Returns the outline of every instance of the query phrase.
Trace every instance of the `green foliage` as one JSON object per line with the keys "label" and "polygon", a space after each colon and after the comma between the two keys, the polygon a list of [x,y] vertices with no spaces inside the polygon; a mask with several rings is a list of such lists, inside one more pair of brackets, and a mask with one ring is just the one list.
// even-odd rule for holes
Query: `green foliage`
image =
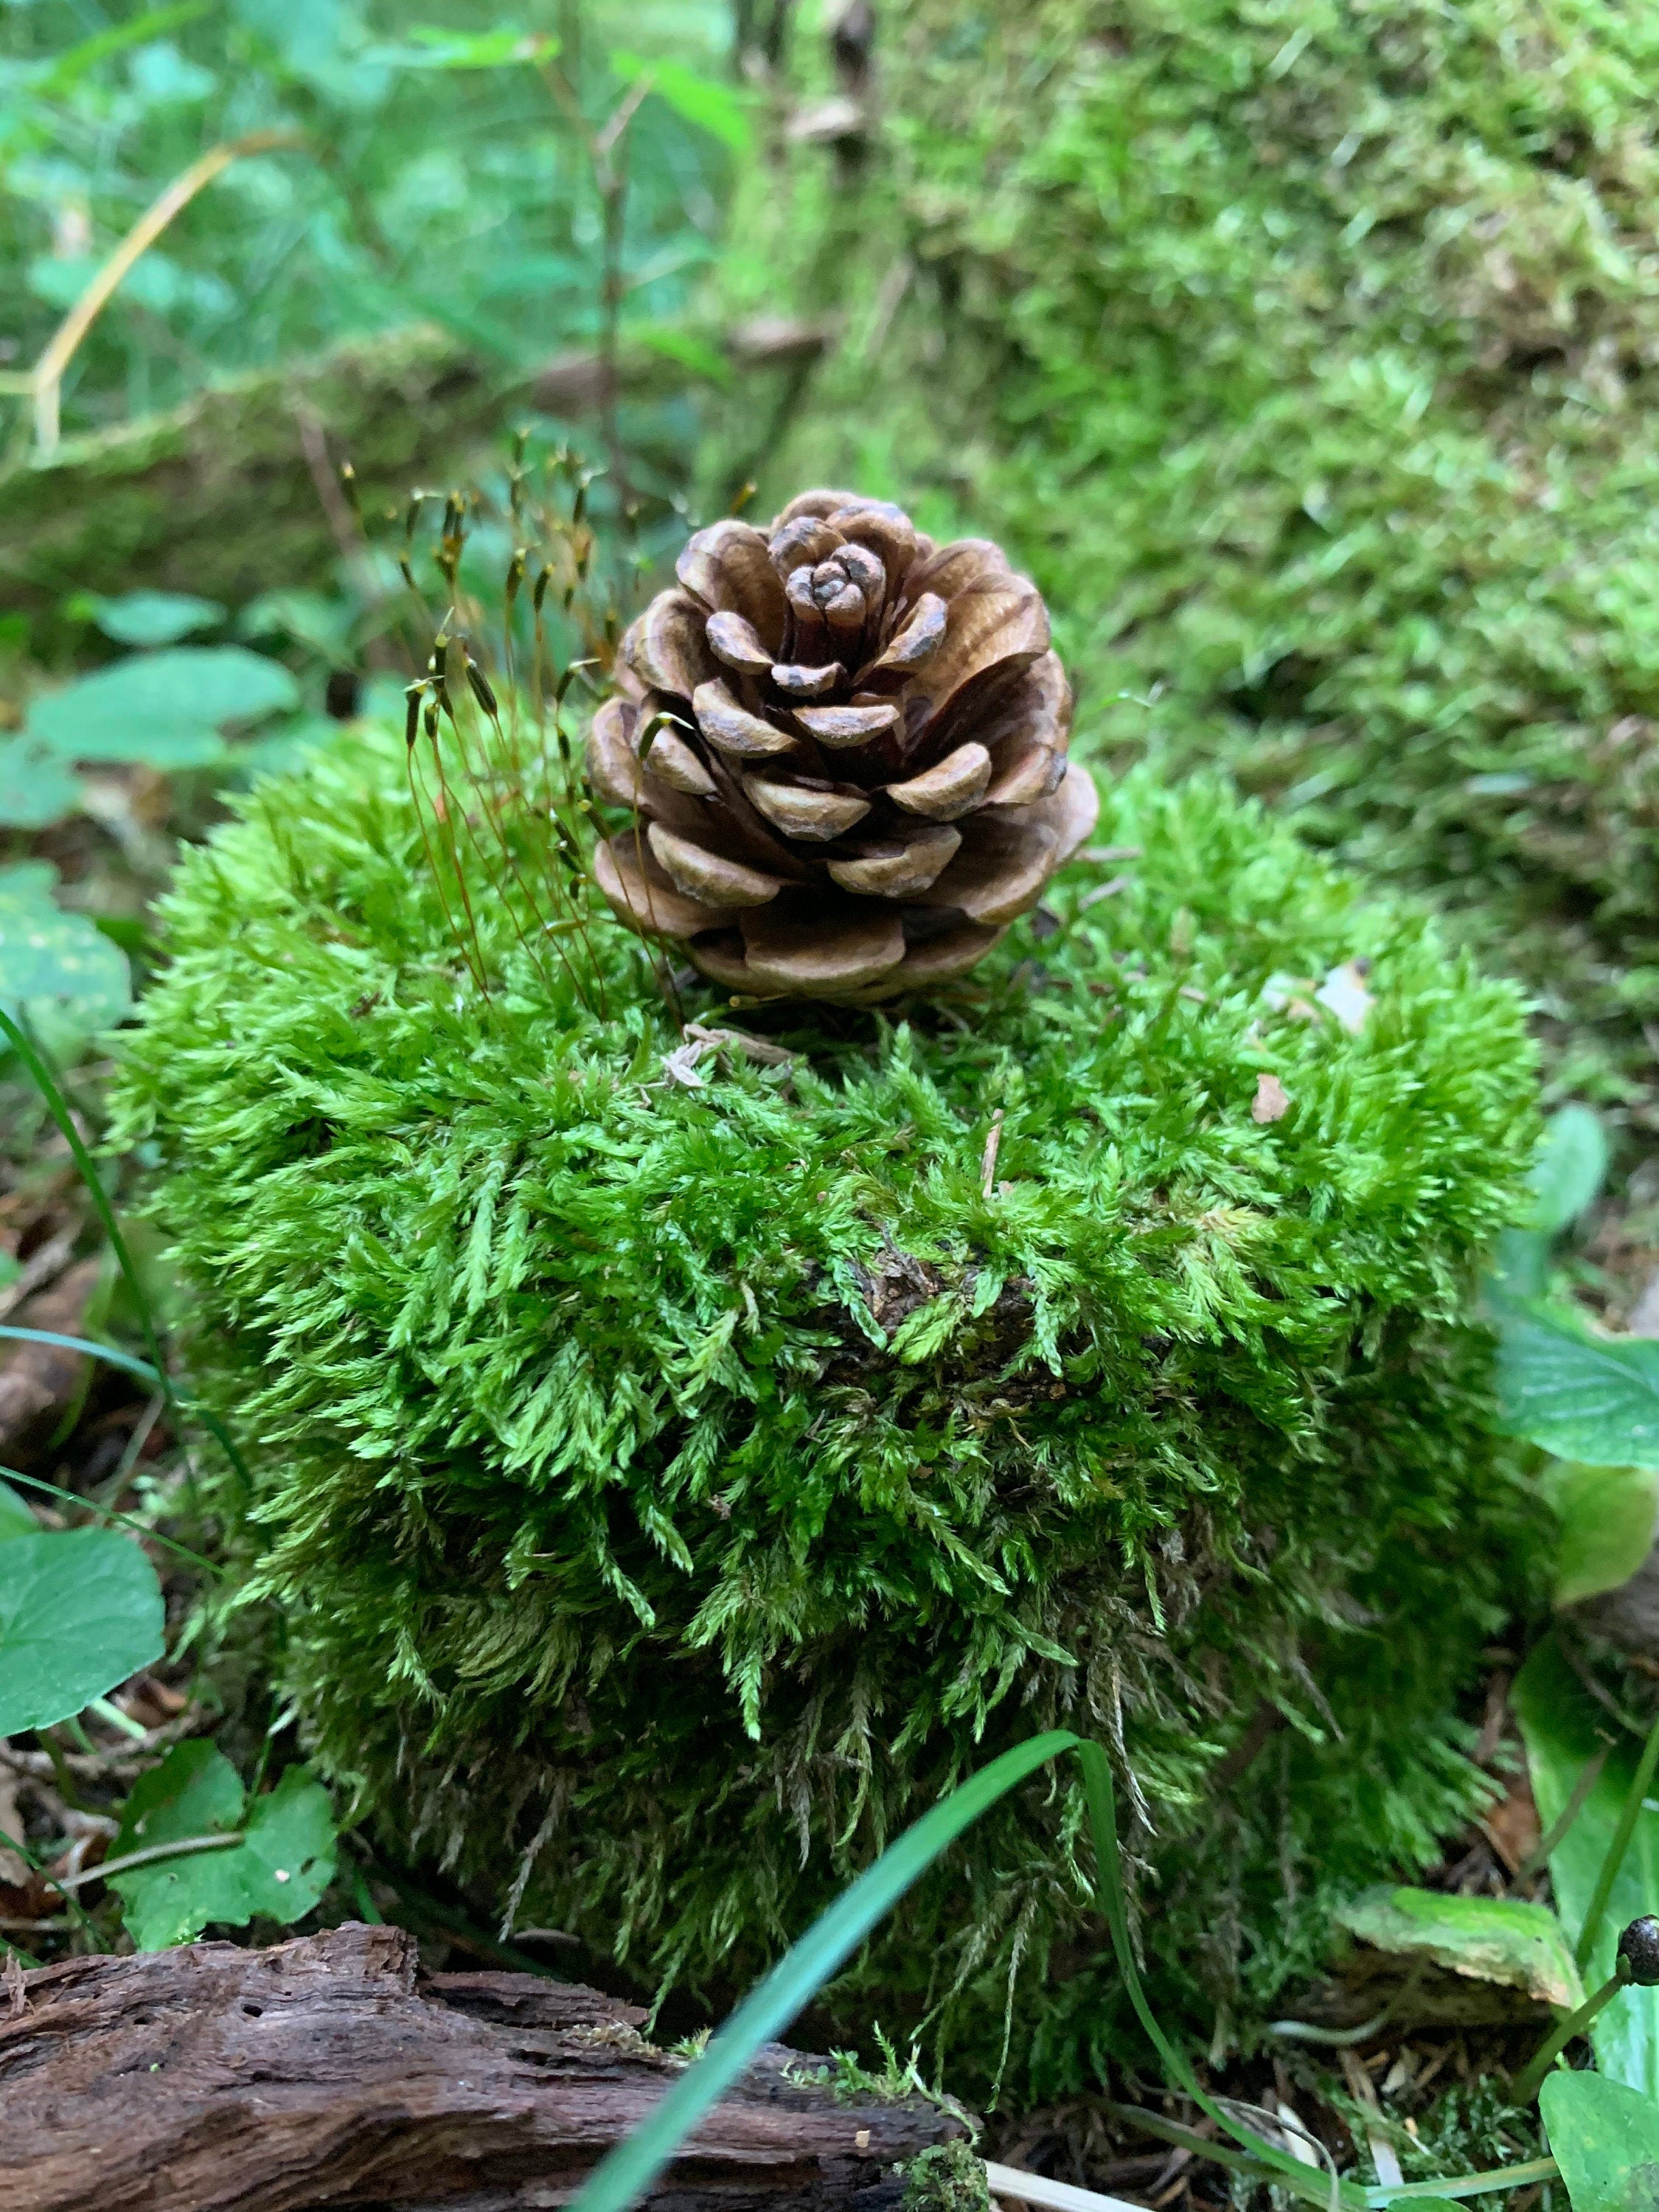
{"label": "green foliage", "polygon": [[1342,1908],[1337,1917],[1343,1928],[1377,1948],[1401,1956],[1427,1959],[1472,1978],[1526,1990],[1537,2000],[1572,2010],[1583,2002],[1584,1992],[1569,1943],[1554,1913],[1546,1907],[1515,1899],[1451,1894],[1401,1886],[1369,1891]]}
{"label": "green foliage", "polygon": [[227,610],[218,603],[190,594],[139,589],[111,597],[87,592],[70,601],[69,612],[91,620],[104,635],[128,647],[154,647],[174,644],[185,636],[219,626],[225,619]]}
{"label": "green foliage", "polygon": [[[676,1036],[631,938],[592,925],[613,1016],[596,1022],[564,982],[548,994],[497,901],[472,900],[492,1000],[481,1005],[433,886],[407,790],[401,733],[357,732],[188,858],[165,915],[172,963],[125,1052],[118,1137],[157,1146],[155,1209],[197,1289],[201,1387],[249,1449],[254,1504],[221,1498],[246,1590],[282,1606],[286,1668],[320,1761],[417,1848],[441,1849],[482,1891],[507,1891],[655,1978],[729,1985],[781,1945],[913,1815],[1003,1745],[1077,1711],[1121,1741],[1139,1814],[1132,1846],[1164,1891],[1144,1931],[1164,1984],[1206,2014],[1317,1956],[1330,1889],[1426,1856],[1478,1790],[1449,1704],[1454,1685],[1526,1587],[1538,1528],[1488,1423],[1488,1340],[1464,1315],[1478,1249],[1513,1214],[1537,1135],[1516,1000],[1445,955],[1421,915],[1358,894],[1217,787],[1109,789],[1101,836],[1140,849],[1126,889],[1095,898],[1121,860],[1085,861],[1055,890],[1056,932],[1018,932],[958,999],[953,1018],[805,1019],[781,1068],[723,1054],[686,1090],[665,1066]],[[1032,2086],[1080,2081],[1123,2030],[1121,1991],[1088,1927],[1075,1788],[1022,1791],[981,1825],[958,1869],[923,1879],[832,2002],[902,2033],[925,2013],[981,2080],[995,2071],[1012,1989],[1017,2057]],[[1357,1035],[1279,985],[1368,958],[1372,1012]],[[1289,1723],[1218,1797],[1210,1778],[1261,1716]],[[1263,1126],[1250,1106],[1270,1071],[1292,1108]],[[985,1139],[1000,1109],[999,1182],[981,1190]]]}
{"label": "green foliage", "polygon": [[[1468,934],[1538,991],[1562,1089],[1589,1083],[1645,1129],[1654,1127],[1650,1053],[1639,1026],[1659,1007],[1654,866],[1657,426],[1644,398],[1658,324],[1650,266],[1659,16],[1618,0],[1040,0],[1018,8],[909,0],[882,12],[880,143],[854,179],[810,143],[757,166],[733,220],[732,301],[845,311],[842,351],[767,462],[760,497],[808,482],[856,482],[949,527],[969,521],[1029,564],[1057,611],[1092,746],[1157,750],[1172,769],[1216,759],[1378,876],[1434,885]],[[735,477],[750,449],[750,423],[734,418],[720,465]]]}
{"label": "green foliage", "polygon": [[959,2138],[950,2142],[931,2146],[912,2160],[906,2170],[902,2212],[991,2212],[984,2164],[968,2139]]}
{"label": "green foliage", "polygon": [[0,1483],[0,1541],[39,1533],[40,1523],[24,1500],[5,1483]]}
{"label": "green foliage", "polygon": [[1659,2101],[1599,2075],[1564,2073],[1553,2075],[1544,2085],[1540,2099],[1552,2151],[1560,2166],[1574,2212],[1652,2212],[1659,2204]]}
{"label": "green foliage", "polygon": [[[1536,1647],[1515,1682],[1514,1706],[1524,1735],[1538,1813],[1547,1829],[1560,1817],[1585,1766],[1606,1747],[1607,1717],[1572,1670],[1556,1638],[1549,1637]],[[1581,1810],[1551,1855],[1550,1869],[1557,1909],[1570,1934],[1577,1936],[1595,1891],[1637,1770],[1639,1747],[1622,1735],[1610,1753]],[[1627,1990],[1598,2016],[1589,2032],[1598,2065],[1605,2075],[1650,2097],[1659,2097],[1659,1990],[1638,1986]],[[1609,1893],[1608,1908],[1583,1972],[1587,1987],[1596,1988],[1613,1972],[1619,1932],[1632,1919],[1659,1910],[1659,1811],[1640,1810],[1632,1838]]]}
{"label": "green foliage", "polygon": [[57,873],[48,862],[30,860],[0,866],[0,1008],[16,1017],[21,1011],[51,1030],[85,1036],[121,1018],[131,1000],[131,978],[125,957],[87,917],[61,909],[52,896]]}
{"label": "green foliage", "polygon": [[1589,1466],[1565,1461],[1546,1468],[1541,1487],[1562,1528],[1553,1599],[1558,1607],[1571,1606],[1595,1595],[1620,1588],[1640,1569],[1659,1532],[1659,1472],[1650,1467]]}
{"label": "green foliage", "polygon": [[1543,1304],[1503,1301],[1501,1304],[1499,1382],[1503,1417],[1510,1430],[1562,1457],[1603,1467],[1659,1465],[1659,1341],[1598,1334],[1571,1311]]}
{"label": "green foliage", "polygon": [[[290,131],[302,143],[240,160],[188,207],[131,271],[81,347],[64,391],[67,434],[170,408],[216,377],[312,356],[337,343],[424,321],[489,361],[522,371],[599,331],[605,247],[589,162],[543,70],[556,54],[591,124],[602,123],[624,88],[605,59],[612,41],[667,58],[659,96],[631,131],[621,277],[625,319],[653,323],[683,313],[694,277],[710,257],[732,156],[725,88],[707,82],[708,114],[672,88],[702,86],[719,70],[727,36],[723,9],[708,0],[658,0],[646,8],[588,3],[581,36],[561,51],[544,0],[520,33],[479,0],[458,0],[438,30],[413,26],[392,0],[243,0],[146,12],[129,0],[77,7],[47,1],[0,11],[0,153],[9,190],[0,213],[0,292],[15,308],[7,331],[24,368],[144,208],[208,148],[259,130]],[[302,580],[268,568],[266,580]]]}
{"label": "green foliage", "polygon": [[155,1950],[191,1940],[210,1924],[240,1926],[258,1915],[289,1924],[313,1909],[334,1876],[335,1828],[328,1794],[301,1767],[288,1768],[273,1790],[248,1802],[241,1779],[222,1753],[204,1740],[175,1745],[163,1762],[140,1778],[126,1802],[110,1859],[162,1845],[231,1835],[240,1839],[219,1849],[189,1850],[112,1874],[110,1881],[123,1900],[125,1924],[138,1950]]}
{"label": "green foliage", "polygon": [[155,1570],[133,1541],[108,1529],[81,1528],[10,1535],[0,1554],[0,1735],[45,1728],[76,1714],[161,1656],[164,1609]]}
{"label": "green foliage", "polygon": [[128,762],[164,770],[217,766],[227,757],[222,732],[228,725],[252,723],[299,706],[299,690],[293,676],[280,662],[239,646],[179,647],[132,656],[40,696],[30,708],[24,735],[48,747],[66,762]]}

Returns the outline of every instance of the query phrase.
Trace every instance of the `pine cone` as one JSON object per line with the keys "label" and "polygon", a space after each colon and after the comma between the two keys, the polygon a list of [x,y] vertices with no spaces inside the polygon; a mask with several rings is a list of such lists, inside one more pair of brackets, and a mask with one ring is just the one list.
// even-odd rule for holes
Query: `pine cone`
{"label": "pine cone", "polygon": [[621,919],[647,935],[684,941],[697,968],[716,982],[750,995],[866,1000],[960,974],[983,956],[1093,827],[1098,799],[1087,773],[1066,759],[1072,702],[1040,594],[988,540],[965,539],[938,548],[894,505],[821,489],[792,501],[767,532],[727,519],[693,536],[676,565],[680,586],[660,593],[623,638],[614,696],[596,714],[588,743],[589,780],[600,799],[635,809],[635,822],[597,851],[595,878]]}

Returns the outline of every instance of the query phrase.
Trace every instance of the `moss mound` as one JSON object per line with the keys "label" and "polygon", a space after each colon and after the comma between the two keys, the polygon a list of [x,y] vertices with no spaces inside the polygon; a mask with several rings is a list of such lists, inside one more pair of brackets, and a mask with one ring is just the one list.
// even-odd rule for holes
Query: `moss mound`
{"label": "moss mound", "polygon": [[[493,1004],[480,1003],[434,892],[392,732],[258,791],[182,872],[165,912],[171,960],[125,1049],[123,1136],[154,1146],[156,1207],[197,1289],[197,1372],[253,1463],[254,1497],[221,1496],[246,1590],[280,1607],[288,1677],[325,1766],[489,1900],[572,1929],[642,1978],[729,1992],[938,1793],[1006,1744],[1057,1721],[1097,1731],[1120,1761],[1148,1944],[1166,2002],[1249,2006],[1320,1947],[1326,1887],[1423,1857],[1475,1792],[1454,1705],[1477,1652],[1525,1583],[1533,1510],[1486,1431],[1488,1342],[1463,1319],[1476,1252],[1509,1213],[1536,1133],[1520,1001],[1444,952],[1421,914],[1357,892],[1220,786],[1110,787],[1094,848],[975,975],[910,1018],[768,1012],[790,1061],[763,1065],[730,1042],[673,1080],[675,1036],[629,937],[599,925],[611,1018],[538,986],[500,912],[474,896]],[[1088,1899],[1079,1799],[1045,1780],[981,1827],[912,1898],[832,2000],[844,2032],[931,2021],[958,2081],[983,2091],[1012,2036],[1010,2086],[1045,2095],[1085,2079],[1127,2028]],[[1350,1021],[1315,996],[1338,968]]]}
{"label": "moss mound", "polygon": [[[1540,993],[1561,1087],[1589,1086],[1648,1133],[1659,1121],[1644,1023],[1659,1015],[1659,675],[1652,611],[1659,596],[1659,418],[1650,403],[1659,325],[1654,251],[1659,15],[1611,0],[1033,0],[1020,8],[907,0],[881,11],[879,134],[856,177],[821,148],[781,143],[757,167],[734,228],[733,290],[744,299],[848,311],[843,347],[760,468],[763,495],[801,481],[849,479],[905,502],[932,529],[967,513],[1037,577],[1081,692],[1080,745],[1158,748],[1174,769],[1218,758],[1349,860],[1442,896],[1464,936]],[[732,472],[757,465],[744,422],[723,444]]]}

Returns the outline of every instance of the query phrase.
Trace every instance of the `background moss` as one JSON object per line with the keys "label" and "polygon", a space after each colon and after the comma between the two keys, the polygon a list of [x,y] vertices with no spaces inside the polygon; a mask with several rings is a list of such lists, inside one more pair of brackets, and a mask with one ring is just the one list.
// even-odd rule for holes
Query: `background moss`
{"label": "background moss", "polygon": [[[1320,1948],[1329,1891],[1425,1857],[1475,1798],[1455,1701],[1482,1644],[1527,1596],[1534,1511],[1486,1430],[1489,1346],[1465,1316],[1475,1256],[1509,1212],[1536,1132],[1519,1000],[1444,952],[1421,914],[1358,892],[1212,782],[1170,791],[1143,773],[1106,792],[1099,849],[939,1009],[781,1021],[790,1066],[706,1059],[700,1089],[669,1079],[674,1036],[630,938],[600,926],[611,1019],[536,986],[501,911],[474,896],[496,1000],[482,1008],[428,882],[395,734],[349,741],[187,856],[164,913],[171,960],[125,1052],[122,1138],[155,1147],[156,1203],[199,1304],[196,1370],[254,1463],[255,1495],[220,1494],[248,1597],[274,1601],[310,1741],[395,1843],[440,1856],[484,1898],[571,1929],[642,1978],[720,1991],[742,1980],[952,1778],[1051,1720],[1085,1724],[1115,1747],[1132,1813],[1146,1941],[1169,2002],[1213,2011],[1260,2000]],[[1085,2079],[1124,2028],[1079,1863],[1081,1805],[1039,1783],[921,1886],[833,2000],[845,2030],[932,2023],[958,2082],[982,2093],[1000,2067],[1012,1996],[1012,2084],[1043,2096]],[[1370,1013],[1352,1035],[1315,1000],[1322,977],[1367,959]],[[1292,1102],[1275,1122],[1251,1113],[1267,1073]],[[994,1188],[981,1190],[983,1148],[1001,1113]]]}
{"label": "background moss", "polygon": [[[781,140],[749,179],[726,278],[735,298],[845,311],[843,345],[763,468],[762,500],[808,480],[848,481],[1004,539],[1043,586],[1083,691],[1085,740],[1118,754],[1151,748],[1172,775],[1216,760],[1375,875],[1433,888],[1463,935],[1537,992],[1558,1090],[1589,1091],[1644,1136],[1656,1126],[1647,1026],[1659,1010],[1656,866],[1659,445],[1649,394],[1659,341],[1654,105],[1659,17],[1600,0],[1036,0],[1018,9],[905,0],[883,10],[877,137],[861,168]],[[710,483],[750,462],[746,416],[718,444]]]}

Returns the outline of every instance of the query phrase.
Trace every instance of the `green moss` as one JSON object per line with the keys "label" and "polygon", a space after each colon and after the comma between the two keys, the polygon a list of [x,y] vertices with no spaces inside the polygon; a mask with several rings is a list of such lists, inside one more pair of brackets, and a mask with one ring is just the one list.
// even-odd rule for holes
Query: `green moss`
{"label": "green moss", "polygon": [[913,2160],[906,2170],[902,2212],[990,2212],[990,2199],[984,2164],[967,2139],[958,2138],[949,2142],[928,2147]]}
{"label": "green moss", "polygon": [[[1006,542],[1044,587],[1083,690],[1086,744],[1158,751],[1172,772],[1218,759],[1367,871],[1434,889],[1465,936],[1539,993],[1559,1089],[1587,1085],[1647,1132],[1659,1125],[1645,1024],[1659,1013],[1659,663],[1652,611],[1659,599],[1659,419],[1650,402],[1659,331],[1653,252],[1659,15],[1600,0],[1034,0],[1019,9],[907,0],[882,12],[880,135],[857,190],[822,149],[781,143],[757,168],[732,228],[736,297],[846,309],[844,345],[765,468],[761,494],[843,477]],[[750,459],[740,420],[721,448]]]}
{"label": "green moss", "polygon": [[[280,1609],[288,1675],[317,1755],[396,1836],[623,1960],[640,1977],[729,1992],[954,1779],[1046,1723],[1087,1727],[1115,1748],[1160,2001],[1188,2006],[1205,2033],[1318,1953],[1328,1889],[1427,1856],[1476,1791],[1455,1703],[1480,1646],[1527,1589],[1534,1512],[1486,1428],[1489,1345],[1464,1317],[1477,1253],[1508,1215],[1536,1133],[1520,1001],[1444,951],[1420,912],[1370,902],[1217,784],[1132,778],[1106,793],[1099,852],[1060,878],[1051,903],[937,1008],[769,1018],[798,1057],[783,1067],[722,1052],[690,1089],[668,1079],[674,1036],[630,937],[596,925],[611,1018],[536,985],[501,911],[473,886],[494,1002],[480,1005],[429,884],[394,734],[368,737],[244,802],[245,817],[186,858],[164,915],[171,960],[125,1051],[122,1136],[155,1146],[155,1205],[197,1290],[196,1370],[253,1464],[254,1498],[220,1493],[246,1591]],[[1005,2048],[1020,2094],[1054,2094],[1132,2043],[1094,1915],[1081,1800],[1066,1775],[1034,1783],[921,1882],[830,2003],[852,2033],[932,2024],[958,2085],[983,2093]],[[1374,1003],[1353,1034],[1313,998],[1332,969],[1361,959]],[[1277,1121],[1252,1114],[1267,1075],[1291,1102]]]}

